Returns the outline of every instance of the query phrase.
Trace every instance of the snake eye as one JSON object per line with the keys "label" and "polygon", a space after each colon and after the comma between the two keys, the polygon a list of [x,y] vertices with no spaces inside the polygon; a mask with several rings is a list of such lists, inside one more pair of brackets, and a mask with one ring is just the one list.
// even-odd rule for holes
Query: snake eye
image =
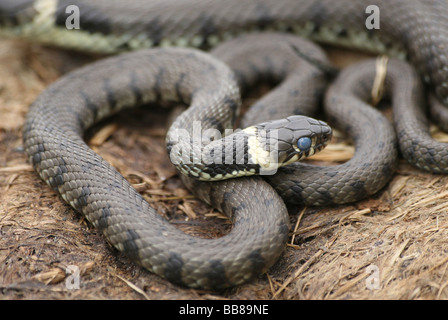
{"label": "snake eye", "polygon": [[303,138],[299,138],[297,142],[297,147],[298,147],[300,151],[304,152],[308,151],[311,147],[312,142],[310,138],[308,137],[301,137]]}

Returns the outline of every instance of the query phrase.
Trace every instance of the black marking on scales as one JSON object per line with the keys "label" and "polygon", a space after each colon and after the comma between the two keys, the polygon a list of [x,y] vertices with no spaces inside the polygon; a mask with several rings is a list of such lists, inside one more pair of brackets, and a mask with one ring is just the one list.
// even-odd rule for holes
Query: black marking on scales
{"label": "black marking on scales", "polygon": [[175,90],[177,98],[180,103],[187,104],[191,100],[189,96],[187,97],[184,96],[185,93],[182,90],[184,83],[185,77],[186,79],[187,74],[183,72],[184,73],[181,73],[179,78],[177,82],[176,80],[175,86]]}
{"label": "black marking on scales", "polygon": [[92,113],[92,118],[94,123],[97,119],[98,115],[98,106],[93,103],[90,98],[88,94],[87,94],[82,90],[81,89],[80,94],[81,96],[84,101],[84,104],[87,109]]}
{"label": "black marking on scales", "polygon": [[221,288],[225,286],[229,283],[229,281],[226,275],[226,269],[224,265],[221,260],[217,259],[215,259],[210,261],[210,266],[209,271],[205,276],[210,282],[212,286],[212,287]]}
{"label": "black marking on scales", "polygon": [[148,35],[151,40],[154,47],[159,45],[164,36],[163,29],[164,29],[163,24],[159,18],[156,17],[152,19],[152,21],[145,22],[145,31],[148,32]]}
{"label": "black marking on scales", "polygon": [[110,206],[101,209],[101,214],[99,218],[97,223],[97,227],[101,230],[102,230],[106,229],[109,225],[109,224],[108,220],[111,215],[110,208]]}
{"label": "black marking on scales", "polygon": [[162,97],[162,85],[163,77],[165,73],[165,69],[163,67],[159,67],[159,70],[156,75],[156,80],[154,85],[153,88],[155,99],[155,101],[161,101]]}

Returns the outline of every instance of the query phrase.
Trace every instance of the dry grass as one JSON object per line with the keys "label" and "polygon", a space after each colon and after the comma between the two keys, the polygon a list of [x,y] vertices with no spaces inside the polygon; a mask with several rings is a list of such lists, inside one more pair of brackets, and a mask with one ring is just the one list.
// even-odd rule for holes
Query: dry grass
{"label": "dry grass", "polygon": [[[126,257],[113,249],[97,231],[59,199],[37,176],[27,162],[22,147],[21,132],[28,106],[45,87],[65,72],[93,59],[82,55],[3,40],[0,47],[0,290],[3,299],[259,299],[448,299],[448,247],[446,243],[448,236],[448,177],[425,173],[410,166],[403,161],[388,186],[377,195],[356,204],[329,208],[302,208],[291,213],[291,225],[295,227],[283,256],[268,273],[252,283],[218,293],[197,291],[177,287],[131,263]],[[161,214],[184,231],[198,236],[211,237],[225,233],[231,226],[222,216],[196,200],[184,189],[167,159],[163,143],[164,123],[168,117],[165,111],[135,110],[132,114],[113,119],[95,133],[90,139],[93,148],[120,170]],[[323,155],[327,159],[343,160],[350,156],[352,150],[343,143],[330,147]],[[66,287],[66,281],[71,279],[67,269],[71,264],[79,267],[81,277],[80,290],[71,290]],[[339,64],[346,64],[359,57],[331,51]],[[438,133],[440,139],[446,139],[446,135]]]}

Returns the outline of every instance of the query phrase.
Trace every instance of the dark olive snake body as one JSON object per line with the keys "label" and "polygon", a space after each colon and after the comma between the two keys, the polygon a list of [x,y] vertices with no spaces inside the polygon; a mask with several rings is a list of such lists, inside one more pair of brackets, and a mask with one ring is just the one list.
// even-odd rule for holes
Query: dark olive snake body
{"label": "dark olive snake body", "polygon": [[[327,94],[324,105],[329,121],[347,132],[354,140],[356,153],[350,162],[331,168],[325,168],[296,164],[279,169],[279,174],[265,177],[274,188],[257,176],[213,182],[201,182],[182,175],[183,182],[198,196],[230,217],[234,225],[230,234],[219,239],[197,239],[183,234],[163,220],[120,174],[91,150],[81,138],[84,130],[106,116],[127,107],[159,99],[176,100],[194,105],[176,124],[185,127],[193,119],[204,121],[204,125],[225,128],[232,126],[239,104],[238,85],[251,85],[257,73],[264,74],[262,62],[268,62],[268,69],[277,70],[278,78],[287,78],[292,74],[291,45],[297,40],[284,36],[285,45],[274,58],[268,58],[269,49],[257,49],[263,56],[259,60],[250,53],[241,53],[251,58],[244,66],[233,65],[229,49],[218,49],[213,53],[231,66],[236,75],[215,58],[191,49],[153,49],[109,58],[66,75],[46,90],[34,103],[27,118],[24,134],[25,149],[39,174],[73,207],[104,233],[111,243],[147,269],[176,283],[196,288],[217,289],[240,284],[252,279],[269,268],[280,255],[288,236],[288,219],[286,207],[278,194],[294,203],[313,205],[348,202],[378,191],[386,184],[396,166],[396,139],[392,128],[380,113],[367,107],[368,94],[376,72],[372,61],[358,65],[366,73],[343,71]],[[249,30],[272,30],[294,32],[322,41],[404,56],[411,61],[436,94],[433,113],[444,119],[442,104],[448,102],[448,54],[447,3],[435,0],[411,1],[328,1],[306,0],[171,1],[132,2],[110,1],[36,1],[39,5],[33,8],[32,1],[21,0],[14,3],[0,1],[0,31],[43,42],[92,51],[113,52],[149,46],[185,45],[205,48]],[[438,172],[447,172],[448,154],[444,146],[431,140],[423,115],[421,85],[415,72],[404,62],[390,60],[386,81],[386,94],[392,99],[397,120],[396,130],[402,154],[421,168]],[[285,115],[275,112],[277,118],[300,112],[312,116],[304,107],[315,102],[323,87],[319,82],[323,77],[318,68],[308,65],[305,72],[311,81],[294,79],[310,85],[300,93],[287,84],[279,86],[279,96],[265,97],[243,121],[247,125],[270,120],[266,105],[285,103],[279,97],[297,98]],[[81,29],[76,36],[64,29],[65,6],[76,3],[81,10]],[[381,29],[370,31],[365,28],[366,6],[375,4],[381,9]],[[231,48],[243,47],[253,37],[261,47],[270,38],[257,35],[235,41]],[[324,124],[306,120],[312,131],[321,135]],[[311,56],[321,55],[314,49],[306,48]]]}

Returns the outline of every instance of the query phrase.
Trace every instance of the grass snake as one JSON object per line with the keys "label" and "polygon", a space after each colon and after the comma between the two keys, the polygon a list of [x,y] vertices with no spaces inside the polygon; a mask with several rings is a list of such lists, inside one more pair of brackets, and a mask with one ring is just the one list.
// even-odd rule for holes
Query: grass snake
{"label": "grass snake", "polygon": [[[292,203],[314,205],[355,201],[382,188],[395,169],[397,136],[403,156],[419,167],[436,172],[446,172],[448,157],[443,145],[433,141],[429,135],[418,74],[404,62],[391,59],[387,70],[385,94],[391,97],[396,120],[395,130],[381,114],[368,106],[370,90],[376,74],[374,62],[364,62],[341,72],[325,96],[324,107],[329,122],[347,132],[355,144],[356,152],[351,160],[339,166],[319,167],[297,163],[280,169],[278,174],[264,177],[270,184],[258,176],[204,183],[181,174],[183,182],[200,198],[226,214],[233,222],[232,232],[219,239],[198,239],[185,235],[162,219],[119,173],[87,146],[82,138],[83,132],[95,122],[123,108],[155,100],[173,99],[192,105],[172,126],[168,134],[168,152],[172,150],[170,134],[174,129],[191,128],[191,120],[200,120],[205,128],[230,129],[239,109],[238,87],[244,89],[269,73],[269,77],[282,82],[277,92],[264,97],[243,117],[242,124],[250,127],[242,145],[248,147],[257,123],[269,121],[271,117],[285,118],[293,112],[313,116],[314,110],[306,108],[316,103],[324,88],[324,76],[319,69],[298,59],[291,49],[291,45],[322,61],[326,59],[321,50],[290,35],[276,36],[263,33],[236,38],[215,49],[212,54],[229,65],[233,71],[217,59],[194,49],[150,49],[109,58],[66,75],[43,92],[31,107],[24,130],[24,144],[31,161],[43,179],[62,195],[65,200],[104,233],[109,242],[146,268],[176,283],[196,288],[218,289],[243,283],[266,271],[280,256],[288,235],[288,214],[281,197]],[[0,4],[0,33],[81,50],[111,53],[154,46],[184,46],[208,48],[243,33],[255,30],[293,32],[320,41],[408,58],[432,89],[432,114],[441,120],[441,127],[447,127],[444,105],[448,103],[448,66],[446,60],[448,52],[447,3],[435,0],[407,1],[244,0],[220,2],[206,0],[133,2],[109,1],[20,0],[13,2],[2,0]],[[275,123],[288,131],[292,128],[304,131],[318,151],[329,137],[329,130],[325,123],[305,117],[295,116]],[[381,11],[381,29],[367,31],[365,8],[375,3]],[[65,7],[74,3],[80,8],[81,30],[67,30]],[[296,143],[300,137],[282,132]],[[286,103],[291,109],[275,107]],[[298,77],[297,65],[304,69]],[[303,89],[293,89],[299,82]]]}

